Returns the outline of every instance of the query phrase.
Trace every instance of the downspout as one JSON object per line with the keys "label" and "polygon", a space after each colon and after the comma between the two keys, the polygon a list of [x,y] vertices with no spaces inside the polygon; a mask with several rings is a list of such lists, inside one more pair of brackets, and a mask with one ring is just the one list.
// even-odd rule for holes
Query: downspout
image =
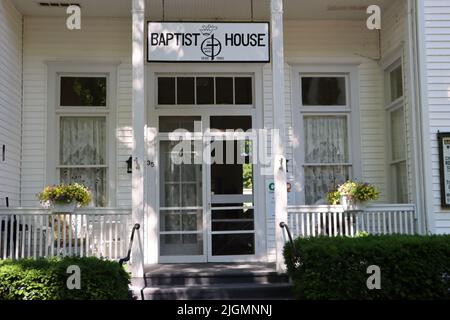
{"label": "downspout", "polygon": [[407,8],[408,12],[408,26],[409,56],[412,60],[409,64],[409,72],[412,78],[410,82],[412,114],[412,120],[415,130],[413,130],[414,156],[415,163],[414,167],[417,181],[415,185],[415,194],[417,209],[421,215],[419,217],[419,232],[427,234],[434,232],[433,198],[432,194],[431,165],[429,157],[430,153],[429,128],[429,117],[428,115],[426,66],[425,59],[426,55],[425,48],[425,30],[424,26],[422,5],[421,1],[413,0],[408,0]]}

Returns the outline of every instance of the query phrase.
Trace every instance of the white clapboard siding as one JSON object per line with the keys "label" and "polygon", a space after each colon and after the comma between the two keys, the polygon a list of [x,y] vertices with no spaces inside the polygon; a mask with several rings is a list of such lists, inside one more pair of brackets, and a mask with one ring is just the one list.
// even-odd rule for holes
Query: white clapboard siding
{"label": "white clapboard siding", "polygon": [[[5,206],[5,198],[8,197],[11,206],[19,206],[20,198],[20,148],[21,140],[20,136],[21,124],[21,81],[22,59],[21,53],[22,43],[22,17],[9,0],[0,0],[0,207]],[[3,145],[5,145],[5,161],[3,161],[2,152]]]}
{"label": "white clapboard siding", "polygon": [[440,207],[440,182],[437,132],[450,132],[450,98],[449,93],[450,84],[450,1],[440,0],[425,0],[421,3],[424,5],[425,38],[427,78],[426,80],[428,89],[427,93],[429,113],[429,124],[432,170],[431,174],[432,176],[433,208],[435,220],[435,233],[450,233],[450,210],[445,210]]}
{"label": "white clapboard siding", "polygon": [[111,88],[117,92],[116,122],[110,125],[117,126],[114,147],[116,151],[117,192],[115,205],[122,207],[129,207],[131,202],[131,175],[127,174],[125,162],[131,154],[132,133],[131,122],[131,20],[124,18],[83,18],[81,31],[71,31],[65,28],[65,18],[33,17],[24,17],[24,80],[23,137],[22,184],[21,190],[22,196],[22,206],[37,206],[36,193],[40,191],[45,183],[47,157],[52,155],[46,155],[47,117],[47,61],[87,62],[120,61],[117,67],[117,88]]}

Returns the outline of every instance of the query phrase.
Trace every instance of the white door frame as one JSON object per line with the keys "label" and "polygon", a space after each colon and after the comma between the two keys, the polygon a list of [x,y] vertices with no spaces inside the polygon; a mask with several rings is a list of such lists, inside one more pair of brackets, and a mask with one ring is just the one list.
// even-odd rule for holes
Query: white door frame
{"label": "white door frame", "polygon": [[[252,128],[263,128],[263,79],[262,74],[263,64],[228,64],[224,65],[204,64],[148,64],[146,69],[147,83],[147,150],[147,181],[152,181],[152,187],[145,186],[147,198],[145,214],[146,225],[145,232],[145,240],[147,250],[144,254],[145,263],[166,263],[199,262],[213,261],[207,260],[210,243],[209,228],[210,224],[208,208],[210,189],[209,169],[207,165],[203,164],[202,176],[203,180],[203,202],[204,252],[203,256],[181,256],[161,257],[159,253],[159,179],[159,139],[157,134],[158,120],[159,116],[201,116],[203,124],[211,116],[227,116],[248,115],[252,116]],[[253,107],[243,106],[235,106],[235,108],[219,106],[211,107],[200,106],[190,107],[157,107],[157,87],[156,78],[157,74],[178,74],[238,75],[247,74],[253,76],[254,95],[253,99],[254,103]],[[222,256],[212,259],[218,262],[265,261],[267,256],[266,241],[266,221],[264,207],[264,199],[262,195],[264,188],[264,177],[257,177],[260,175],[255,173],[254,178],[255,236],[255,254],[242,256]],[[259,165],[254,165],[254,172],[260,173]]]}

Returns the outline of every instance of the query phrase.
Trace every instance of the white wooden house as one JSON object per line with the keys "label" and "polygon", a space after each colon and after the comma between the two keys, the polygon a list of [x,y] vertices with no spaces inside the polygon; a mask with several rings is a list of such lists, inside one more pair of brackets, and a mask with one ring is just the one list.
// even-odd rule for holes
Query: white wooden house
{"label": "white wooden house", "polygon": [[[441,184],[440,162],[437,133],[450,131],[450,0],[282,0],[86,0],[70,1],[0,0],[0,202],[1,221],[0,258],[64,254],[99,255],[117,259],[125,255],[132,224],[141,224],[132,253],[133,271],[142,275],[142,265],[182,262],[276,262],[279,270],[283,267],[282,249],[286,236],[278,223],[287,222],[295,236],[353,234],[360,230],[376,233],[450,233],[450,211],[443,206]],[[243,165],[212,165],[205,162],[189,166],[176,166],[170,162],[170,131],[177,128],[189,129],[185,139],[208,141],[207,129],[278,129],[268,142],[274,158],[267,174],[259,163],[253,165],[252,176],[243,178]],[[187,20],[193,26],[226,23],[237,32],[245,33],[261,22],[268,22],[262,51],[270,54],[268,60],[252,61],[252,53],[242,45],[239,49],[240,59],[223,57],[223,61],[203,58],[195,62],[176,61],[193,57],[174,44],[167,52],[166,62],[151,62],[152,41],[147,41],[149,22],[158,22],[163,29],[185,30]],[[77,210],[71,215],[55,215],[54,227],[49,227],[49,210],[41,208],[36,196],[47,184],[80,181],[91,187],[94,199],[92,207]],[[348,178],[371,183],[380,189],[380,199],[361,212],[349,214],[340,207],[323,205],[327,190]],[[81,6],[81,29],[70,30],[67,25],[67,2]],[[372,4],[381,7],[381,29],[368,29],[366,9]],[[193,137],[194,122],[200,123],[201,138]],[[19,232],[7,232],[9,224]]]}

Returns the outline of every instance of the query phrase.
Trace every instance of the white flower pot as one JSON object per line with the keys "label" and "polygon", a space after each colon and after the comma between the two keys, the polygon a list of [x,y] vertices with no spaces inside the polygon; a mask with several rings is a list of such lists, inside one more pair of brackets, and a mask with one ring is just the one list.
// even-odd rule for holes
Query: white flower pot
{"label": "white flower pot", "polygon": [[342,196],[340,199],[340,203],[344,208],[344,210],[349,211],[360,211],[364,210],[367,204],[366,202],[356,201],[346,196]]}
{"label": "white flower pot", "polygon": [[73,202],[62,204],[54,204],[52,207],[52,211],[55,213],[72,213],[74,212],[77,205],[77,202],[75,201],[71,201]]}

